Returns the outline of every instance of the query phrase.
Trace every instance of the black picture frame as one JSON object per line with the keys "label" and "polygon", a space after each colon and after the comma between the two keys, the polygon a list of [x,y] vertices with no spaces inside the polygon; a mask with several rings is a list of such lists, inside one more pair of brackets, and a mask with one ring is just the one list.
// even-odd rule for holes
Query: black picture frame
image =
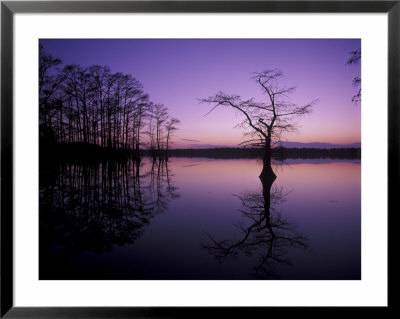
{"label": "black picture frame", "polygon": [[[326,308],[294,307],[283,308],[273,307],[267,310],[263,307],[243,307],[237,308],[213,307],[155,307],[151,308],[143,307],[89,307],[85,308],[79,307],[36,307],[32,308],[14,307],[13,302],[13,17],[15,13],[94,13],[145,12],[176,13],[203,12],[207,13],[220,12],[245,12],[249,13],[262,12],[307,12],[318,13],[375,12],[388,13],[388,54],[388,108],[389,113],[388,122],[388,172],[382,172],[388,175],[388,218],[392,221],[399,184],[399,148],[400,138],[399,133],[400,63],[400,0],[392,1],[312,1],[307,1],[1,1],[1,221],[1,309],[0,316],[8,318],[161,318],[223,316],[231,314],[251,317],[279,312],[280,315],[294,314],[298,316],[315,309],[326,311]],[[393,309],[393,295],[389,290],[388,307],[366,308],[348,307],[344,310],[350,315],[361,310],[372,311],[387,312]],[[392,247],[390,237],[393,233],[394,223],[388,222],[389,252]],[[341,307],[328,309],[331,314],[335,315]],[[389,266],[392,260],[389,255]],[[391,280],[388,279],[389,289]],[[391,279],[392,272],[388,272]]]}

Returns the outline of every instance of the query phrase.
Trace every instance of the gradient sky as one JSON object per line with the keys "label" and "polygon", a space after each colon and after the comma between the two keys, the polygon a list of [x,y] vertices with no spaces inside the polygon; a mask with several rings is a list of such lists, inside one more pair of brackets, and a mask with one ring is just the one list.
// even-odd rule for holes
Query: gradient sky
{"label": "gradient sky", "polygon": [[40,41],[46,52],[62,59],[64,64],[79,64],[84,67],[96,64],[109,66],[112,72],[121,72],[131,74],[144,85],[145,92],[149,93],[151,101],[167,106],[171,115],[182,120],[174,139],[174,147],[194,147],[201,145],[217,145],[236,146],[243,141],[242,132],[234,127],[241,119],[234,111],[225,108],[217,109],[208,115],[204,116],[210,109],[209,105],[199,103],[198,99],[208,97],[220,91],[230,94],[240,95],[245,99],[253,97],[260,101],[265,101],[260,89],[250,78],[253,72],[260,72],[267,69],[278,68],[284,72],[283,85],[298,87],[292,96],[294,104],[302,104],[318,99],[312,113],[299,120],[299,133],[287,136],[286,140],[297,142],[320,142],[340,144],[361,142],[361,104],[356,105],[351,100],[358,90],[352,86],[352,79],[361,74],[361,65],[345,65],[351,51],[361,47],[361,41],[356,39],[323,40],[283,39],[186,40],[152,39],[135,40],[121,39],[104,40],[70,39],[48,39]]}

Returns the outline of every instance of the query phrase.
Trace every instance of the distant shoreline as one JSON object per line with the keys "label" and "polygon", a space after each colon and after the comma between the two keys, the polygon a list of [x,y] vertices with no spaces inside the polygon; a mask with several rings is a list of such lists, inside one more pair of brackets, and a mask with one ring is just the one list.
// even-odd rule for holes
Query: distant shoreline
{"label": "distant shoreline", "polygon": [[[132,152],[128,150],[123,150],[103,148],[91,144],[75,143],[73,144],[56,144],[50,145],[40,144],[40,162],[47,162],[51,161],[60,162],[68,161],[69,162],[75,162],[88,163],[105,161],[112,162],[124,162],[133,156]],[[280,147],[272,149],[272,157],[277,160],[292,159],[361,159],[361,148],[333,148],[329,149],[315,148],[289,148]],[[262,158],[264,153],[263,149],[259,148],[209,148],[207,149],[174,149],[168,150],[168,157],[186,157],[190,158],[199,157],[217,159],[249,159]],[[152,152],[149,150],[140,150],[141,157],[152,157]]]}
{"label": "distant shoreline", "polygon": [[[276,159],[284,159],[288,158],[299,159],[315,159],[320,158],[343,159],[361,159],[361,148],[333,148],[329,149],[315,148],[289,148],[280,147],[272,149],[272,157]],[[168,151],[170,157],[197,157],[220,158],[262,158],[264,153],[263,149],[257,148],[211,148],[207,149],[173,149]]]}

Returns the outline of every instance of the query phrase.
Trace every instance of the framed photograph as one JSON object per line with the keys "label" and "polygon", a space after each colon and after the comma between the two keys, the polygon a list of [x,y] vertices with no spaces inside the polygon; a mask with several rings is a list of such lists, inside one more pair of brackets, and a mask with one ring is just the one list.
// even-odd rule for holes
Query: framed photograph
{"label": "framed photograph", "polygon": [[400,4],[396,1],[78,1],[1,1],[1,317],[77,317],[81,318],[190,317],[236,313],[258,315],[271,310],[289,312],[308,311],[327,307],[389,310],[392,304],[389,292],[389,214],[398,183],[399,142],[399,30]]}

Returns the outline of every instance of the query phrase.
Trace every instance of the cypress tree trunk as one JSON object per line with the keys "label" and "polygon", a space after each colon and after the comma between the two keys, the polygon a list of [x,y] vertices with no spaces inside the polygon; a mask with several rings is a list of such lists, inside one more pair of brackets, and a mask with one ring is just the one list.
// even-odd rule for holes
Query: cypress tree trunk
{"label": "cypress tree trunk", "polygon": [[261,172],[260,176],[259,176],[261,180],[268,179],[266,180],[271,180],[271,179],[275,180],[276,176],[272,169],[271,162],[271,139],[269,134],[266,140],[264,149],[263,166],[262,172]]}

